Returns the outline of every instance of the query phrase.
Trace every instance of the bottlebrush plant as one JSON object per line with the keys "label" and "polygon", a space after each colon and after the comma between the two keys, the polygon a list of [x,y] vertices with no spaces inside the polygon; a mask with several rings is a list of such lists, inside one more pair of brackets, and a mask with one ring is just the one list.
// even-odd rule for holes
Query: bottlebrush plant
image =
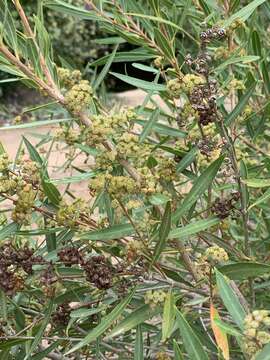
{"label": "bottlebrush plant", "polygon": [[[0,237],[0,286],[1,293],[0,351],[3,359],[150,359],[163,360],[250,359],[261,360],[270,358],[269,251],[270,226],[269,219],[270,180],[269,143],[269,30],[270,4],[263,0],[244,1],[234,0],[217,1],[203,0],[96,1],[86,0],[83,8],[61,0],[38,1],[37,14],[28,19],[19,0],[0,0],[0,69],[45,95],[46,103],[31,110],[33,114],[42,108],[46,120],[14,126],[9,128],[37,127],[44,124],[59,125],[59,129],[41,137],[36,145],[29,136],[24,137],[14,160],[1,145],[0,152],[0,197],[2,206]],[[56,66],[48,33],[43,22],[43,8],[79,19],[95,21],[109,35],[103,42],[115,46],[111,54],[89,64],[85,72]],[[113,107],[101,87],[108,73],[124,82],[146,92],[145,102],[134,108]],[[55,179],[47,166],[54,148],[67,152],[68,159],[62,167],[78,171],[75,175]],[[128,62],[147,75],[148,80],[110,71],[111,65],[118,62]],[[89,183],[89,198],[78,197],[72,190],[72,184],[87,179]],[[132,44],[134,50],[121,52],[118,45],[124,42]],[[16,28],[12,15],[17,10],[23,31]],[[86,158],[83,169],[78,168],[75,161],[78,156]]]}

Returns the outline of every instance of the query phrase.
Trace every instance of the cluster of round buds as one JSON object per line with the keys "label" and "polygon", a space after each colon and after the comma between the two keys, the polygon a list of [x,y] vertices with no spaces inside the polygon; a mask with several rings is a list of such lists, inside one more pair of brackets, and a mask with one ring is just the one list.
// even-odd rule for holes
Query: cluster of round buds
{"label": "cluster of round buds", "polygon": [[84,262],[83,266],[86,276],[86,280],[93,284],[94,284],[94,286],[101,290],[107,289],[111,287],[112,285],[112,277],[113,279],[112,269],[111,265],[107,262],[104,256],[94,256],[88,260]]}
{"label": "cluster of round buds", "polygon": [[71,87],[71,89],[66,93],[65,97],[65,101],[68,109],[72,112],[76,114],[84,110],[90,105],[93,94],[93,91],[91,86],[90,85],[89,81],[85,80],[81,80],[79,83]]}
{"label": "cluster of round buds", "polygon": [[166,352],[161,351],[159,352],[155,355],[155,360],[171,360],[171,357],[167,354],[166,353]]}
{"label": "cluster of round buds", "polygon": [[32,209],[34,205],[35,198],[36,194],[30,184],[27,184],[24,186],[17,192],[18,198],[15,203],[15,207],[12,213],[12,217],[13,221],[21,224],[28,225],[31,219]]}
{"label": "cluster of round buds", "polygon": [[205,79],[203,77],[193,74],[186,74],[180,79],[177,78],[169,80],[167,84],[167,88],[170,93],[171,93],[173,97],[178,97],[183,93],[190,94],[196,86],[201,85],[205,83]]}
{"label": "cluster of round buds", "polygon": [[266,344],[270,342],[270,312],[267,310],[256,310],[249,314],[245,317],[244,324],[244,346],[246,353],[254,356],[257,352],[263,348]]}
{"label": "cluster of round buds", "polygon": [[83,261],[82,256],[80,252],[77,248],[73,247],[67,247],[60,250],[59,250],[57,254],[59,259],[64,265],[69,267],[76,264],[81,264]]}
{"label": "cluster of round buds", "polygon": [[135,194],[138,190],[138,186],[135,180],[130,177],[126,176],[113,176],[109,174],[106,176],[107,182],[107,184],[106,184],[108,192],[114,197],[121,197],[126,194]]}
{"label": "cluster of round buds", "polygon": [[13,194],[15,191],[18,185],[18,180],[19,180],[16,175],[6,173],[1,176],[0,177],[0,193],[9,193]]}
{"label": "cluster of round buds", "polygon": [[167,82],[167,88],[170,94],[175,98],[181,97],[180,96],[182,92],[181,79],[177,78],[173,79],[172,79]]}
{"label": "cluster of round buds", "polygon": [[239,200],[240,196],[239,192],[234,192],[231,196],[230,198],[224,199],[217,198],[211,208],[213,213],[221,219],[224,219],[228,217],[231,213],[231,212],[235,207],[235,203]]}
{"label": "cluster of round buds", "polygon": [[31,160],[24,160],[21,167],[20,171],[22,175],[22,177],[28,181],[35,186],[37,186],[40,182],[41,181],[40,174],[40,168],[37,163]]}
{"label": "cluster of round buds", "polygon": [[11,160],[10,162],[8,155],[6,153],[2,153],[0,156],[0,173],[8,173],[10,164],[11,164]]}
{"label": "cluster of round buds", "polygon": [[57,140],[61,140],[65,142],[65,143],[69,145],[73,145],[74,143],[78,142],[79,138],[79,134],[77,131],[70,127],[63,127],[57,131],[55,135],[55,137]]}
{"label": "cluster of round buds", "polygon": [[147,167],[145,166],[139,169],[139,170],[141,177],[141,181],[140,188],[141,192],[147,195],[151,195],[155,193],[162,192],[162,187],[160,183],[159,182],[159,178],[157,174],[153,174],[151,170]]}
{"label": "cluster of round buds", "polygon": [[229,259],[227,252],[222,248],[216,245],[209,247],[205,252],[204,256],[207,262],[208,261],[210,264],[215,265],[220,264],[228,261]]}
{"label": "cluster of round buds", "polygon": [[223,60],[228,58],[230,54],[229,50],[226,47],[222,46],[215,49],[214,57],[216,60],[220,59],[224,59]]}
{"label": "cluster of round buds", "polygon": [[68,325],[70,318],[71,309],[68,303],[64,302],[66,303],[60,304],[62,305],[57,306],[56,312],[52,315],[53,324],[56,326],[64,326]]}
{"label": "cluster of round buds", "polygon": [[65,226],[71,228],[73,228],[77,226],[82,214],[86,214],[87,216],[88,210],[83,200],[79,199],[78,199],[73,202],[73,203],[68,205],[64,202],[59,203],[59,208],[56,214],[56,222],[60,225]]}
{"label": "cluster of round buds", "polygon": [[163,304],[165,300],[166,296],[166,292],[165,292],[161,290],[154,291],[150,290],[148,291],[147,291],[144,297],[144,300],[147,305],[148,303],[150,307],[153,308],[154,308]]}
{"label": "cluster of round buds", "polygon": [[207,30],[200,33],[200,38],[203,44],[204,43],[209,42],[212,40],[221,40],[225,38],[226,36],[226,31],[224,28],[220,28],[215,27],[207,29]]}
{"label": "cluster of round buds", "polygon": [[175,180],[176,180],[177,176],[176,171],[176,163],[174,159],[172,158],[167,158],[161,157],[156,160],[158,160],[158,164],[154,169],[156,174],[161,181],[166,182],[171,182]]}
{"label": "cluster of round buds", "polygon": [[196,262],[196,269],[198,274],[202,277],[209,276],[211,267],[228,261],[229,259],[227,252],[222,248],[218,246],[215,245],[210,247],[206,250],[204,254],[199,256],[197,261]]}
{"label": "cluster of round buds", "polygon": [[137,135],[128,133],[129,132],[125,132],[117,141],[116,150],[120,157],[125,159],[127,158],[134,161],[133,162],[138,166],[144,164],[147,160],[151,152],[151,146],[147,144],[143,144],[139,142],[139,138]]}
{"label": "cluster of round buds", "polygon": [[221,152],[221,148],[215,146],[217,146],[216,141],[212,141],[207,138],[206,138],[199,141],[198,146],[200,152],[199,152],[197,160],[200,167],[204,167],[207,166],[214,161],[220,157]]}
{"label": "cluster of round buds", "polygon": [[110,173],[113,169],[113,164],[115,163],[117,156],[117,151],[113,150],[111,151],[103,151],[99,152],[95,159],[95,168],[105,170]]}
{"label": "cluster of round buds", "polygon": [[162,69],[164,67],[165,59],[165,58],[161,56],[157,56],[159,57],[155,58],[154,62],[154,66],[159,69]]}
{"label": "cluster of round buds", "polygon": [[[128,108],[126,109],[122,109],[117,113],[110,114],[106,115],[97,115],[92,117],[92,127],[82,129],[82,139],[87,145],[92,146],[100,143],[109,137],[115,136],[119,137],[126,131],[137,117],[137,115],[133,109],[134,108]],[[119,142],[117,138],[117,143]]]}
{"label": "cluster of round buds", "polygon": [[57,69],[57,73],[60,83],[64,88],[68,89],[72,88],[75,84],[79,83],[82,79],[82,75],[80,71],[78,70],[72,70],[74,71],[64,68],[58,67]]}
{"label": "cluster of round buds", "polygon": [[140,241],[136,240],[132,240],[131,242],[130,240],[126,246],[125,250],[127,262],[130,263],[139,258],[142,254],[143,245]]}

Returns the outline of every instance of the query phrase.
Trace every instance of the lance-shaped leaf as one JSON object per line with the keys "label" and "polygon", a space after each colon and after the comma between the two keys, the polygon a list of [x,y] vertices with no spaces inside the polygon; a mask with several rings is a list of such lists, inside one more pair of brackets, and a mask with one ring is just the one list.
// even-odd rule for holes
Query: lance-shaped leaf
{"label": "lance-shaped leaf", "polygon": [[198,199],[208,188],[210,186],[214,179],[224,159],[224,155],[223,155],[212,163],[195,181],[193,187],[185,198],[182,204],[178,207],[173,215],[173,222],[176,222]]}
{"label": "lance-shaped leaf", "polygon": [[243,329],[243,322],[246,315],[246,313],[243,307],[240,302],[238,297],[233,290],[224,276],[217,270],[216,271],[216,278],[218,290],[221,298],[225,306],[229,312],[234,322],[238,325],[240,329]]}
{"label": "lance-shaped leaf", "polygon": [[158,259],[164,248],[166,244],[166,241],[168,237],[171,227],[171,203],[167,202],[166,208],[163,216],[161,224],[159,230],[159,238],[155,248],[152,263],[155,263]]}
{"label": "lance-shaped leaf", "polygon": [[83,347],[94,341],[106,331],[111,325],[121,314],[129,303],[134,295],[135,289],[130,293],[130,294],[111,311],[108,315],[103,318],[98,326],[94,329],[81,341],[77,344],[70,350],[65,354],[67,355],[74,352]]}
{"label": "lance-shaped leaf", "polygon": [[183,341],[184,346],[189,356],[189,359],[196,360],[209,360],[209,358],[202,345],[199,339],[185,318],[177,308],[176,309],[176,314],[177,322]]}
{"label": "lance-shaped leaf", "polygon": [[221,350],[224,358],[225,360],[229,360],[230,357],[229,352],[229,348],[227,336],[225,332],[219,327],[215,321],[216,319],[220,321],[220,318],[217,310],[211,302],[210,307],[210,315],[211,325],[215,338],[217,345]]}

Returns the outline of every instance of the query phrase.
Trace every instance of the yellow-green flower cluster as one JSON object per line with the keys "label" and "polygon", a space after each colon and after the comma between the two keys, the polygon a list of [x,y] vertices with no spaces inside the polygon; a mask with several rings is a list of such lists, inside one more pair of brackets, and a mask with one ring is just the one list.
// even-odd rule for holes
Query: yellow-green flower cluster
{"label": "yellow-green flower cluster", "polygon": [[147,305],[148,303],[150,307],[153,308],[154,308],[163,304],[165,300],[166,296],[166,294],[164,291],[160,290],[155,291],[149,290],[151,291],[147,291],[144,297],[144,300]]}
{"label": "yellow-green flower cluster", "polygon": [[120,157],[126,159],[128,158],[133,160],[138,166],[144,164],[145,162],[148,158],[151,152],[151,146],[147,144],[139,143],[139,137],[136,135],[125,132],[118,140],[116,147],[116,150]]}
{"label": "yellow-green flower cluster", "polygon": [[63,127],[57,131],[55,135],[55,137],[57,140],[61,140],[65,142],[66,144],[71,145],[72,145],[79,140],[79,133],[74,129],[70,127]]}
{"label": "yellow-green flower cluster", "polygon": [[87,214],[88,210],[86,205],[84,201],[80,199],[76,199],[72,204],[66,204],[64,201],[60,203],[59,208],[56,214],[56,222],[60,225],[61,225],[72,228],[77,227],[82,214]]}
{"label": "yellow-green flower cluster", "polygon": [[176,180],[176,163],[173,158],[170,158],[160,157],[157,159],[158,163],[158,164],[155,168],[155,172],[160,180],[167,182],[170,182]]}
{"label": "yellow-green flower cluster", "polygon": [[7,173],[9,171],[9,167],[11,163],[11,161],[9,159],[8,155],[6,153],[2,153],[0,156],[0,173]]}
{"label": "yellow-green flower cluster", "polygon": [[114,150],[110,151],[106,151],[106,150],[99,153],[98,154],[95,159],[95,167],[98,169],[106,170],[107,172],[111,172],[113,169],[112,165],[115,161],[117,156],[117,152]]}
{"label": "yellow-green flower cluster", "polygon": [[31,160],[25,160],[22,164],[21,168],[21,172],[23,176],[23,178],[28,178],[26,179],[34,185],[38,185],[39,184],[41,179],[40,176],[40,169],[37,163]]}
{"label": "yellow-green flower cluster", "polygon": [[71,88],[82,80],[82,75],[80,71],[78,70],[71,70],[64,68],[58,67],[57,69],[57,73],[59,78],[60,84],[67,89],[69,89]]}
{"label": "yellow-green flower cluster", "polygon": [[225,262],[227,262],[229,259],[227,252],[222,248],[216,245],[215,245],[208,248],[205,253],[204,256],[206,260],[207,261],[212,264],[215,265]]}
{"label": "yellow-green flower cluster", "polygon": [[154,66],[159,69],[162,69],[164,65],[165,60],[164,57],[160,56],[158,56],[158,57],[154,59]]}
{"label": "yellow-green flower cluster", "polygon": [[197,160],[199,167],[205,167],[209,166],[212,162],[219,158],[221,154],[221,149],[217,148],[215,149],[214,149],[208,154],[199,153],[197,159]]}
{"label": "yellow-green flower cluster", "polygon": [[95,145],[103,141],[112,135],[119,136],[128,128],[132,120],[136,119],[137,115],[132,108],[128,108],[130,109],[123,110],[117,114],[101,115],[97,115],[92,118],[93,123],[91,128],[84,129],[82,138],[85,143],[90,146]]}
{"label": "yellow-green flower cluster", "polygon": [[141,177],[142,177],[141,184],[141,192],[147,195],[150,195],[154,193],[162,192],[162,187],[159,183],[159,179],[157,175],[152,173],[150,169],[146,166],[139,169]]}
{"label": "yellow-green flower cluster", "polygon": [[157,353],[155,357],[155,360],[171,360],[171,357],[167,354],[164,352],[161,351]]}
{"label": "yellow-green flower cluster", "polygon": [[228,58],[230,54],[229,50],[225,47],[221,46],[223,47],[219,47],[215,49],[214,58],[217,60],[222,59],[226,59]]}
{"label": "yellow-green flower cluster", "polygon": [[120,198],[124,195],[130,194],[134,194],[138,191],[138,187],[135,181],[131,178],[127,176],[113,176],[109,174],[106,176],[107,184],[107,189],[110,194],[114,197],[120,197]]}
{"label": "yellow-green flower cluster", "polygon": [[70,90],[66,93],[65,97],[65,101],[69,110],[72,112],[76,114],[84,110],[90,105],[93,94],[93,91],[88,80],[81,80],[79,83],[72,86]]}
{"label": "yellow-green flower cluster", "polygon": [[179,79],[179,78],[172,79],[167,82],[167,88],[173,97],[179,97],[183,92],[187,94],[190,94],[196,86],[204,84],[205,82],[204,77],[193,74],[186,74],[183,78]]}
{"label": "yellow-green flower cluster", "polygon": [[19,190],[17,192],[18,198],[15,204],[15,207],[12,213],[12,217],[13,221],[17,223],[26,225],[30,223],[31,218],[32,208],[34,206],[35,196],[36,195],[32,188],[31,184],[27,184]]}
{"label": "yellow-green flower cluster", "polygon": [[5,174],[0,177],[0,193],[13,193],[16,189],[18,184],[17,177],[15,176],[10,176],[9,174]]}
{"label": "yellow-green flower cluster", "polygon": [[227,87],[230,92],[232,91],[239,90],[245,90],[246,87],[245,86],[244,82],[241,80],[239,80],[235,78],[233,78],[229,83]]}
{"label": "yellow-green flower cluster", "polygon": [[[184,105],[181,111],[181,115],[180,113],[181,118],[185,119],[186,120],[192,120],[196,119],[196,121],[199,117],[199,116],[198,112],[194,109],[190,103],[190,102],[187,101]],[[188,122],[189,124],[189,121]]]}
{"label": "yellow-green flower cluster", "polygon": [[270,312],[267,310],[256,310],[249,314],[245,317],[244,324],[244,348],[247,354],[254,355],[260,350],[268,343],[270,342],[270,330],[269,332],[270,324]]}
{"label": "yellow-green flower cluster", "polygon": [[128,242],[125,248],[125,250],[126,258],[129,263],[135,260],[142,255],[143,244],[140,241],[136,240],[132,240]]}
{"label": "yellow-green flower cluster", "polygon": [[227,252],[222,248],[216,245],[215,245],[208,248],[203,255],[199,257],[197,262],[196,263],[196,269],[198,273],[201,277],[209,276],[211,267],[228,261],[229,259]]}

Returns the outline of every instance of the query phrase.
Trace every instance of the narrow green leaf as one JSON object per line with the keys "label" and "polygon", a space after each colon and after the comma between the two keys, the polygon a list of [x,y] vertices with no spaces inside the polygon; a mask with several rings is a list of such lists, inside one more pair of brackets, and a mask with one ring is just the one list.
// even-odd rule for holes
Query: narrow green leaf
{"label": "narrow green leaf", "polygon": [[77,344],[70,350],[66,353],[66,355],[70,354],[85,346],[94,341],[106,331],[111,325],[121,314],[124,310],[131,300],[135,292],[135,289],[121,302],[107,315],[103,318],[98,326],[94,329],[81,341]]}
{"label": "narrow green leaf", "polygon": [[242,8],[242,9],[235,13],[226,20],[225,21],[223,24],[224,27],[229,27],[234,20],[239,19],[243,21],[246,21],[252,14],[256,9],[259,6],[265,2],[267,0],[253,0],[247,5]]}
{"label": "narrow green leaf", "polygon": [[270,197],[270,189],[268,189],[262,196],[257,199],[259,200],[257,200],[252,204],[249,206],[248,211],[252,209],[253,207],[257,206],[262,203],[269,199]]}
{"label": "narrow green leaf", "polygon": [[250,187],[257,188],[269,187],[270,185],[270,179],[259,179],[253,178],[255,179],[251,179],[243,180],[243,181],[246,185]]}
{"label": "narrow green leaf", "polygon": [[116,45],[113,51],[109,57],[107,62],[104,67],[95,81],[93,85],[93,89],[96,91],[99,86],[102,82],[109,71],[109,70],[114,59],[117,51],[118,49],[118,45]]}
{"label": "narrow green leaf", "polygon": [[44,191],[45,194],[51,202],[53,204],[57,206],[60,203],[61,199],[61,195],[58,189],[50,182],[44,179],[42,181],[42,187]]}
{"label": "narrow green leaf", "polygon": [[105,339],[109,339],[119,335],[123,334],[141,324],[145,321],[150,319],[159,312],[159,309],[154,309],[154,310],[148,305],[143,305],[131,313],[117,325],[113,329],[108,335]]}
{"label": "narrow green leaf", "polygon": [[208,188],[211,184],[215,177],[224,159],[224,155],[223,155],[212,163],[194,182],[194,184],[192,188],[188,194],[184,199],[183,203],[178,207],[173,215],[173,222],[176,222],[198,199]]}
{"label": "narrow green leaf", "polygon": [[195,360],[209,360],[209,358],[202,345],[199,339],[192,329],[190,325],[188,323],[185,318],[177,308],[175,308],[176,310],[176,315],[178,327],[179,327],[184,346],[188,354],[190,359]]}
{"label": "narrow green leaf", "polygon": [[225,277],[216,269],[216,278],[218,290],[222,300],[225,306],[229,312],[231,316],[233,321],[237,324],[240,329],[243,329],[243,322],[246,315],[246,313],[237,296],[229,284],[229,283]]}
{"label": "narrow green leaf", "polygon": [[177,165],[176,167],[176,171],[180,173],[188,167],[196,158],[197,153],[198,151],[197,147],[193,147],[181,160]]}
{"label": "narrow green leaf", "polygon": [[3,240],[9,237],[14,234],[15,234],[19,227],[19,225],[17,223],[13,222],[3,227],[0,231],[0,240]]}
{"label": "narrow green leaf", "polygon": [[220,328],[222,330],[226,333],[233,336],[240,337],[242,336],[242,333],[237,330],[232,326],[226,323],[219,319],[215,319],[214,321]]}
{"label": "narrow green leaf", "polygon": [[31,160],[38,163],[41,167],[43,164],[43,160],[33,145],[23,136],[23,139],[29,153]]}
{"label": "narrow green leaf", "polygon": [[193,235],[208,228],[218,224],[220,223],[220,219],[216,217],[215,218],[211,218],[207,219],[199,220],[195,222],[179,228],[173,229],[169,234],[168,239],[172,239],[176,238],[177,239],[185,237],[191,235]]}
{"label": "narrow green leaf", "polygon": [[268,345],[265,345],[263,349],[255,356],[255,360],[270,360],[270,343],[266,344]]}
{"label": "narrow green leaf", "polygon": [[149,120],[146,123],[140,136],[140,143],[144,142],[144,141],[150,133],[154,125],[157,121],[160,113],[160,111],[157,107],[152,113]]}
{"label": "narrow green leaf", "polygon": [[239,280],[246,279],[250,277],[256,277],[261,276],[265,274],[270,273],[270,265],[248,262],[240,262],[238,263],[225,265],[219,268],[219,271],[233,280]]}
{"label": "narrow green leaf", "polygon": [[166,58],[170,61],[171,60],[175,58],[174,50],[173,46],[158,28],[154,28],[154,30],[155,40],[157,44],[161,49]]}
{"label": "narrow green leaf", "polygon": [[255,85],[252,85],[241,98],[236,106],[233,110],[228,116],[225,121],[225,125],[228,126],[230,126],[233,121],[239,116],[245,107],[248,102],[249,99],[253,93],[255,88]]}
{"label": "narrow green leaf", "polygon": [[[178,129],[174,128],[171,127],[164,124],[159,123],[155,123],[153,126],[153,130],[160,134],[160,135],[171,136],[175,137],[184,138],[186,137],[186,133]],[[145,120],[136,120],[135,122],[143,126],[147,123],[146,122]]]}
{"label": "narrow green leaf", "polygon": [[157,84],[153,82],[150,82],[136,78],[121,74],[113,72],[110,72],[110,74],[123,81],[135,87],[140,88],[145,90],[161,92],[159,91],[165,91],[167,90],[166,86],[161,84]]}
{"label": "narrow green leaf", "polygon": [[219,72],[223,70],[228,66],[232,64],[244,63],[248,63],[257,61],[261,58],[258,56],[251,55],[249,56],[243,56],[239,57],[231,58],[225,61],[220,65],[216,68],[215,69],[216,72]]}
{"label": "narrow green leaf", "polygon": [[136,331],[135,347],[134,352],[134,360],[144,360],[143,343],[143,337],[141,325],[138,325]]}
{"label": "narrow green leaf", "polygon": [[162,342],[166,341],[167,338],[169,338],[173,329],[175,320],[175,301],[174,296],[172,292],[168,292],[170,293],[167,293],[166,298],[164,304],[163,314],[162,325]]}
{"label": "narrow green leaf", "polygon": [[[127,62],[140,61],[149,60],[157,56],[154,54],[149,53],[149,51],[144,50],[140,49],[136,49],[131,51],[123,52],[117,52],[113,60],[113,63]],[[110,56],[111,55],[107,55],[95,61],[90,64],[91,67],[98,66],[100,66],[106,64]]]}
{"label": "narrow green leaf", "polygon": [[134,233],[134,229],[132,225],[128,224],[123,224],[119,225],[114,225],[114,226],[99,230],[84,233],[80,238],[80,239],[85,240],[108,240],[117,239],[122,237],[131,235]]}
{"label": "narrow green leaf", "polygon": [[50,320],[50,318],[53,308],[53,302],[52,299],[49,303],[49,304],[44,315],[44,319],[41,324],[39,329],[25,357],[24,360],[27,360],[32,358],[32,355],[35,350],[40,343],[44,332]]}
{"label": "narrow green leaf", "polygon": [[46,355],[48,355],[50,353],[59,346],[60,342],[59,340],[58,340],[54,342],[44,350],[38,353],[31,357],[31,360],[41,360],[46,359]]}
{"label": "narrow green leaf", "polygon": [[177,343],[175,339],[173,339],[173,344],[174,356],[174,360],[184,360],[184,358],[178,344]]}
{"label": "narrow green leaf", "polygon": [[159,230],[159,238],[154,250],[154,253],[152,263],[155,263],[158,259],[164,248],[165,247],[167,238],[171,228],[171,204],[172,203],[168,202],[167,203],[164,214],[162,220]]}

